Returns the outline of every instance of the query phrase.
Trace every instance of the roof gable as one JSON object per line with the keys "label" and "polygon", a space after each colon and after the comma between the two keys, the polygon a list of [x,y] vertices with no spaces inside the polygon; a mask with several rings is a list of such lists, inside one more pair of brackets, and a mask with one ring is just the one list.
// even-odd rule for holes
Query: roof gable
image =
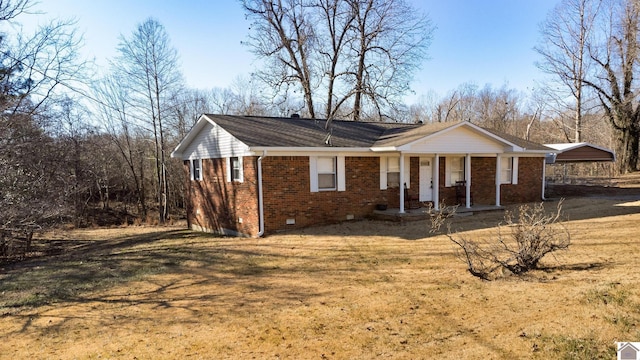
{"label": "roof gable", "polygon": [[445,153],[493,153],[513,151],[514,145],[479,132],[467,126],[462,125],[449,128],[404,145],[400,146],[400,149],[410,152]]}
{"label": "roof gable", "polygon": [[231,134],[225,129],[219,126],[205,115],[202,115],[194,126],[171,154],[172,157],[179,157],[183,159],[206,158],[217,158],[235,156],[244,156],[250,153],[249,147]]}

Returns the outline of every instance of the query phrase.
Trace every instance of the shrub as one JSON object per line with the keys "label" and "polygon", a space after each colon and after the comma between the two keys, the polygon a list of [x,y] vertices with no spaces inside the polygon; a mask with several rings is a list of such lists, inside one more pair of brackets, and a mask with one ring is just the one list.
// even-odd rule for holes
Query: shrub
{"label": "shrub", "polygon": [[[490,279],[496,271],[503,270],[519,275],[533,269],[537,269],[540,261],[544,256],[555,251],[567,249],[570,244],[570,233],[562,220],[562,201],[560,201],[554,213],[545,211],[543,203],[519,206],[516,211],[505,211],[504,223],[498,224],[498,231],[496,236],[486,241],[476,240],[471,240],[456,233],[452,233],[448,223],[446,236],[459,247],[459,255],[466,263],[470,273],[483,279]],[[435,215],[436,220],[432,220],[432,231],[437,231],[443,224],[443,219],[451,216],[450,212],[447,214]]]}

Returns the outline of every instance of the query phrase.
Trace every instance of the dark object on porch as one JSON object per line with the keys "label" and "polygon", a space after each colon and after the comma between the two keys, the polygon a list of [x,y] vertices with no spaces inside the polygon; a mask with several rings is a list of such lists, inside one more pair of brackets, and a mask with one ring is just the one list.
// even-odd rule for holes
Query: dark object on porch
{"label": "dark object on porch", "polygon": [[387,204],[376,204],[376,210],[380,211],[384,211],[387,210]]}
{"label": "dark object on porch", "polygon": [[416,209],[421,207],[420,201],[419,200],[419,196],[416,194],[410,194],[406,182],[404,185],[404,195],[405,207],[409,209]]}
{"label": "dark object on porch", "polygon": [[[464,180],[460,181],[456,181],[455,184],[456,196],[456,200],[457,204],[464,205],[466,206],[466,182],[467,181]],[[473,199],[471,195],[470,196],[470,205],[473,205]]]}

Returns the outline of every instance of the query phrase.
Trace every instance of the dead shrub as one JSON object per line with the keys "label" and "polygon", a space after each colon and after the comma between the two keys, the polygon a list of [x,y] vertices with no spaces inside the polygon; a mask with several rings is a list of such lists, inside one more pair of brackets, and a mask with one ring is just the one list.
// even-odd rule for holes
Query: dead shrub
{"label": "dead shrub", "polygon": [[532,205],[525,204],[518,207],[516,211],[505,211],[504,222],[498,224],[496,236],[485,239],[472,240],[455,232],[451,231],[449,219],[453,214],[449,213],[443,214],[434,213],[432,217],[432,232],[437,231],[446,223],[447,227],[446,236],[459,247],[459,255],[465,262],[470,273],[485,280],[491,279],[500,270],[519,275],[538,268],[540,260],[548,254],[560,250],[566,250],[570,244],[570,232],[563,222],[562,213],[562,200],[553,212],[546,212],[543,203]]}

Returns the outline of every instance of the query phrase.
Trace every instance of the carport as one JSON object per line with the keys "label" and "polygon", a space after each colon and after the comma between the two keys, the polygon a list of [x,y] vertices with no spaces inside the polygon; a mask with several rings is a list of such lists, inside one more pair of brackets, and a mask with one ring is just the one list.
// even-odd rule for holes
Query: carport
{"label": "carport", "polygon": [[[562,173],[561,177],[562,183],[566,183],[568,175],[567,165],[578,163],[594,163],[615,162],[615,154],[613,150],[609,149],[585,142],[578,143],[567,143],[545,144],[543,145],[556,151],[546,154],[546,165],[562,165]],[[559,180],[557,175],[553,174],[552,178]]]}

